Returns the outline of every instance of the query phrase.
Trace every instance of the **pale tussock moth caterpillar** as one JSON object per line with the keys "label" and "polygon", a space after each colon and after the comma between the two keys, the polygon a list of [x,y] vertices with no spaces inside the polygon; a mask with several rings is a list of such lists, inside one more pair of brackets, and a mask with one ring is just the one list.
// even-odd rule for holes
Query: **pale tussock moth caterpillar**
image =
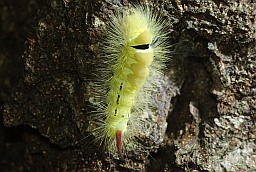
{"label": "pale tussock moth caterpillar", "polygon": [[143,113],[150,107],[155,106],[153,100],[156,92],[159,88],[160,83],[163,78],[162,72],[165,67],[165,63],[168,59],[168,31],[167,22],[158,13],[148,6],[144,5],[135,5],[134,7],[121,13],[119,12],[113,15],[111,20],[107,25],[104,31],[104,35],[102,41],[99,46],[98,64],[96,74],[97,79],[94,83],[96,94],[94,103],[97,107],[97,114],[92,115],[90,123],[95,125],[88,130],[95,136],[95,141],[102,145],[110,152],[114,154],[118,152],[123,159],[123,149],[129,150],[136,147],[134,136],[139,135],[139,131],[143,130]]}

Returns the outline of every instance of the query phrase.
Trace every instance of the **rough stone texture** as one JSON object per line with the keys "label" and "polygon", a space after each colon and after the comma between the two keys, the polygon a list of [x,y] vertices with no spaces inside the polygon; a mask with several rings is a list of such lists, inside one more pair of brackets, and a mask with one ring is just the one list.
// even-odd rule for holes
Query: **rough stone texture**
{"label": "rough stone texture", "polygon": [[87,116],[91,110],[88,98],[89,91],[88,86],[91,75],[91,64],[95,59],[100,32],[101,24],[107,21],[113,9],[129,5],[127,1],[52,0],[46,1],[25,0],[20,2],[1,0],[0,5],[1,23],[0,48],[0,105],[4,105],[3,119],[0,125],[0,171],[176,171],[241,171],[256,170],[256,126],[255,122],[256,114],[256,21],[256,1],[240,1],[228,0],[224,1],[204,0],[177,1],[173,0],[169,2],[155,1],[154,3],[172,24],[170,42],[176,45],[175,51],[170,69],[167,73],[173,82],[166,92],[171,98],[179,93],[176,97],[172,98],[165,141],[159,149],[153,148],[150,156],[139,155],[123,161],[107,157],[98,147],[93,145],[86,131],[88,125]]}
{"label": "rough stone texture", "polygon": [[[256,72],[256,46],[255,37],[256,25],[255,21],[256,15],[256,3],[252,1],[228,1],[219,3],[214,1],[193,1],[193,3],[183,4],[181,8],[184,14],[188,13],[192,14],[186,19],[187,29],[191,29],[196,31],[195,54],[193,58],[200,58],[204,61],[203,63],[193,62],[191,66],[195,65],[188,74],[181,97],[185,97],[183,102],[189,102],[182,108],[183,112],[186,105],[190,112],[185,112],[185,115],[190,116],[191,121],[181,128],[180,132],[174,142],[175,147],[179,150],[175,151],[176,159],[176,163],[187,170],[228,171],[241,171],[256,170],[256,147],[255,143],[256,129],[255,123],[256,105],[255,92],[256,80],[255,76]],[[191,79],[193,83],[189,83],[190,92],[189,94],[186,85]],[[193,95],[186,97],[183,93]],[[178,118],[174,114],[171,118]],[[172,130],[178,129],[174,127]],[[203,67],[197,65],[204,65]],[[170,120],[169,124],[173,121]]]}
{"label": "rough stone texture", "polygon": [[33,21],[33,17],[36,13],[38,8],[38,3],[33,0],[14,1],[12,0],[0,0],[0,171],[24,171],[24,163],[23,158],[25,150],[25,144],[22,138],[23,131],[26,130],[23,126],[7,128],[3,126],[3,104],[8,102],[8,99],[13,91],[16,90],[22,76],[24,67],[21,57],[25,49],[25,41],[32,29],[31,28]]}

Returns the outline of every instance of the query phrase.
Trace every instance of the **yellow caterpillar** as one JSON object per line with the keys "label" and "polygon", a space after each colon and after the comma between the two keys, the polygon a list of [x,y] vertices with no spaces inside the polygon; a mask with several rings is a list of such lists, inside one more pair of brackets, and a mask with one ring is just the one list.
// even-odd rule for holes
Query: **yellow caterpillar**
{"label": "yellow caterpillar", "polygon": [[97,86],[96,90],[98,93],[96,97],[98,109],[97,108],[98,115],[94,116],[91,122],[97,125],[91,131],[95,137],[96,141],[104,145],[107,150],[113,153],[117,151],[122,159],[123,157],[123,149],[129,144],[134,141],[133,137],[137,131],[136,128],[139,127],[139,119],[143,112],[144,105],[150,103],[150,90],[154,90],[154,77],[161,75],[161,71],[165,67],[164,63],[167,59],[168,46],[167,37],[168,33],[167,22],[148,6],[138,5],[129,10],[113,15],[112,20],[107,24],[102,42],[99,47],[100,51],[98,57],[100,62],[97,69]]}

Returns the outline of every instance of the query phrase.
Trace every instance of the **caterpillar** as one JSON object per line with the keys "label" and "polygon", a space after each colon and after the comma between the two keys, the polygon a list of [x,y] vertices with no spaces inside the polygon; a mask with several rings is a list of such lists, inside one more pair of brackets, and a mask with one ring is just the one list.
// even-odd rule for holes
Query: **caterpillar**
{"label": "caterpillar", "polygon": [[165,62],[168,61],[168,24],[158,12],[146,5],[133,5],[135,6],[123,12],[116,12],[104,29],[103,37],[99,46],[99,50],[97,68],[95,73],[97,78],[94,84],[96,93],[94,103],[97,109],[90,122],[94,127],[88,130],[95,136],[95,141],[106,148],[109,152],[113,153],[117,152],[123,160],[123,149],[133,149],[135,145],[135,135],[140,131],[141,119],[144,110],[148,107],[152,106],[152,92],[156,91],[157,83],[161,80],[162,72],[165,67]]}

